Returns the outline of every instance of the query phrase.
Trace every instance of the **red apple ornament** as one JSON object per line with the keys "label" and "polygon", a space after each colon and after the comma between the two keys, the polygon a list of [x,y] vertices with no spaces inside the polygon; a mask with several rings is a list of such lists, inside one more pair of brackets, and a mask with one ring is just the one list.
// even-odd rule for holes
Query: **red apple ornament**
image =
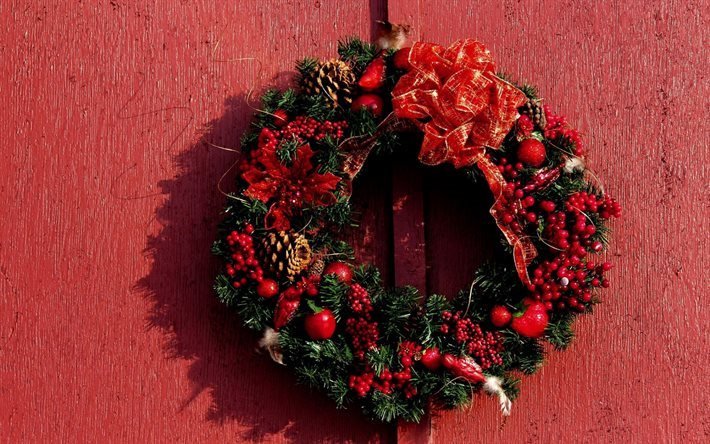
{"label": "red apple ornament", "polygon": [[377,57],[366,67],[358,82],[358,84],[363,91],[374,91],[379,89],[384,85],[385,77],[385,65],[383,57]]}
{"label": "red apple ornament", "polygon": [[309,315],[305,318],[304,325],[306,331],[310,338],[314,340],[325,340],[332,337],[336,329],[336,321],[334,315],[330,309],[323,309],[315,313]]}
{"label": "red apple ornament", "polygon": [[428,370],[433,371],[437,370],[441,366],[442,362],[442,355],[437,347],[433,347],[424,351],[421,358],[421,362]]}
{"label": "red apple ornament", "polygon": [[536,301],[523,301],[527,306],[524,312],[520,315],[513,318],[511,325],[512,329],[522,336],[530,338],[540,338],[544,333],[549,321],[549,317],[544,303]]}

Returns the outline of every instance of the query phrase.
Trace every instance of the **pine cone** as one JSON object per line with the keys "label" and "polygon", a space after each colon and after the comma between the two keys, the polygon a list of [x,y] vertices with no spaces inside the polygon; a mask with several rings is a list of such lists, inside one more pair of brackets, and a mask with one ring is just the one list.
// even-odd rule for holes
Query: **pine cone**
{"label": "pine cone", "polygon": [[320,62],[313,71],[304,75],[301,81],[301,88],[304,93],[310,95],[323,94],[329,101],[333,107],[338,106],[349,108],[352,101],[352,91],[355,77],[350,67],[343,61],[336,59],[332,59],[328,61]]}
{"label": "pine cone", "polygon": [[263,267],[278,278],[286,278],[293,280],[308,267],[311,261],[311,248],[306,238],[302,235],[292,232],[279,231],[281,232],[271,232],[264,238],[260,252],[260,257]]}
{"label": "pine cone", "polygon": [[528,100],[528,101],[524,106],[520,108],[520,113],[523,114],[528,115],[538,129],[543,130],[545,129],[547,123],[544,111],[539,101]]}

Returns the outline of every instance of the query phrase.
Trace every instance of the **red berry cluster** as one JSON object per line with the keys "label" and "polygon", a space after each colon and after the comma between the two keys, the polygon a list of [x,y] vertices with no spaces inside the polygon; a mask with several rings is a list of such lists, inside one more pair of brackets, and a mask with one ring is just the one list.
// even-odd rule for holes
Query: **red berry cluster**
{"label": "red berry cluster", "polygon": [[349,388],[354,391],[360,397],[365,397],[371,389],[374,382],[375,376],[374,372],[370,368],[361,374],[357,375],[349,375]]}
{"label": "red berry cluster", "polygon": [[530,136],[534,130],[535,126],[531,118],[527,115],[523,114],[519,118],[516,125],[516,132],[518,137],[522,138]]}
{"label": "red berry cluster", "polygon": [[370,300],[369,295],[366,289],[360,285],[355,283],[351,285],[348,295],[348,301],[349,301],[351,310],[355,313],[362,314],[366,314],[371,312],[373,308]]}
{"label": "red berry cluster", "polygon": [[400,344],[398,352],[402,369],[399,371],[394,371],[389,368],[384,368],[377,377],[369,365],[364,372],[358,375],[350,375],[349,380],[349,386],[359,397],[363,397],[367,395],[372,388],[386,394],[390,394],[397,390],[402,390],[408,400],[417,394],[417,390],[415,386],[410,383],[412,376],[411,368],[414,362],[416,356],[420,354],[422,347],[411,341],[405,341]]}
{"label": "red berry cluster", "polygon": [[592,299],[592,288],[597,287],[608,287],[610,282],[601,275],[612,267],[611,263],[605,262],[598,265],[592,262],[582,262],[578,256],[570,255],[563,252],[553,259],[542,261],[533,271],[532,284],[529,288],[534,298],[545,303],[547,310],[554,310],[563,311],[568,309],[580,312],[584,311]]}
{"label": "red berry cluster", "polygon": [[327,121],[319,122],[311,117],[303,116],[298,116],[284,124],[280,119],[281,124],[279,129],[264,128],[259,136],[259,147],[275,149],[281,140],[299,140],[304,142],[311,141],[319,141],[328,136],[336,138],[342,138],[347,127],[347,121]]}
{"label": "red berry cluster", "polygon": [[226,272],[232,281],[232,285],[237,289],[245,285],[250,281],[254,281],[259,282],[263,280],[263,271],[256,258],[252,235],[254,228],[248,223],[244,228],[242,232],[232,231],[226,238],[231,254],[230,260],[225,264]]}
{"label": "red berry cluster", "polygon": [[578,131],[570,126],[567,122],[564,116],[555,115],[551,110],[549,106],[545,105],[542,107],[546,117],[546,126],[544,132],[544,137],[550,140],[561,139],[566,139],[574,145],[574,155],[581,156],[584,154],[581,138]]}
{"label": "red berry cluster", "polygon": [[474,358],[484,371],[492,365],[502,365],[503,362],[500,354],[503,350],[503,346],[499,332],[483,331],[479,325],[474,323],[470,318],[463,317],[461,311],[454,313],[445,310],[442,314],[443,322],[441,326],[441,332],[445,334],[453,335],[456,342],[465,346],[467,354]]}
{"label": "red berry cluster", "polygon": [[348,296],[351,309],[357,316],[346,319],[346,333],[351,336],[355,358],[363,360],[367,351],[375,347],[379,338],[378,322],[372,321],[370,313],[373,309],[369,295],[366,289],[358,284],[352,284]]}
{"label": "red berry cluster", "polygon": [[548,310],[566,310],[585,311],[592,298],[592,288],[597,287],[609,287],[609,282],[603,277],[603,273],[611,268],[611,264],[607,262],[598,265],[585,259],[589,252],[600,252],[603,248],[602,242],[592,239],[598,230],[589,218],[590,214],[597,213],[602,219],[621,216],[620,204],[607,196],[598,196],[585,192],[578,192],[568,197],[563,210],[557,211],[553,202],[541,201],[538,208],[547,213],[545,220],[546,224],[541,236],[550,244],[550,251],[556,253],[552,258],[541,262],[533,271],[532,284],[529,288],[535,298],[544,302]]}

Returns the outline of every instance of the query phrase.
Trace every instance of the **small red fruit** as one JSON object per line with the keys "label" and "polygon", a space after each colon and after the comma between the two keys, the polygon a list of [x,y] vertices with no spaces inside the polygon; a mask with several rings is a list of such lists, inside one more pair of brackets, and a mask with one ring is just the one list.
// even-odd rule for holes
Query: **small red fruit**
{"label": "small red fruit", "polygon": [[279,293],[279,285],[275,280],[271,279],[263,279],[258,285],[256,290],[258,295],[263,298],[267,299],[271,298],[275,296]]}
{"label": "small red fruit", "polygon": [[411,48],[407,47],[399,50],[394,54],[393,59],[393,64],[397,69],[404,70],[408,70],[412,67],[409,61],[409,56]]}
{"label": "small red fruit", "polygon": [[336,328],[336,320],[331,310],[327,309],[324,309],[318,312],[309,315],[305,318],[304,325],[305,329],[310,338],[314,340],[324,340],[332,337]]}
{"label": "small red fruit", "polygon": [[332,262],[326,266],[323,272],[324,277],[326,275],[332,274],[336,275],[337,279],[341,282],[348,284],[352,281],[353,277],[353,273],[350,266],[343,262]]}
{"label": "small red fruit", "polygon": [[433,347],[424,351],[421,358],[421,363],[428,369],[432,371],[436,370],[441,366],[442,362],[442,355],[437,347]]}
{"label": "small red fruit", "polygon": [[520,142],[517,152],[518,159],[526,165],[533,167],[538,167],[542,166],[546,159],[546,150],[544,144],[537,139],[529,138]]}
{"label": "small red fruit", "polygon": [[377,57],[366,67],[358,82],[358,84],[363,91],[374,91],[381,88],[384,84],[385,76],[385,65],[383,57]]}
{"label": "small red fruit", "polygon": [[273,112],[274,121],[274,125],[278,127],[282,127],[288,124],[289,120],[288,121],[289,118],[288,113],[283,109],[278,109]]}
{"label": "small red fruit", "polygon": [[490,316],[491,321],[493,325],[499,328],[505,327],[507,325],[511,322],[512,316],[511,312],[505,306],[497,305],[492,308]]}
{"label": "small red fruit", "polygon": [[350,108],[354,111],[358,111],[362,109],[365,109],[372,113],[376,117],[380,117],[383,112],[383,108],[384,104],[382,98],[375,94],[363,94],[354,100]]}
{"label": "small red fruit", "polygon": [[523,301],[527,305],[526,309],[522,315],[513,318],[511,325],[512,329],[522,336],[530,338],[540,338],[544,333],[549,321],[547,310],[544,303],[540,302]]}

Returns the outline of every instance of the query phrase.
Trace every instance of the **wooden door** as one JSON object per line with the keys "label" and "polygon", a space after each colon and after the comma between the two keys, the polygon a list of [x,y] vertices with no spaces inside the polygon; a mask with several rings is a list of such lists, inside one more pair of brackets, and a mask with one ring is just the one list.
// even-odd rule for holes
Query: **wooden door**
{"label": "wooden door", "polygon": [[[704,53],[706,4],[653,1],[602,2],[425,1],[250,0],[235,2],[114,2],[17,1],[0,5],[0,132],[3,136],[0,182],[0,434],[4,442],[397,442],[699,442],[707,439],[710,401],[705,390],[708,321],[699,294],[709,286],[705,269],[708,143],[704,113],[708,108]],[[512,416],[504,426],[493,401],[479,396],[469,410],[436,414],[419,426],[388,427],[367,422],[356,411],[335,411],[325,398],[296,386],[290,373],[254,353],[254,337],[243,330],[212,298],[211,281],[215,268],[208,251],[223,200],[216,187],[235,155],[215,147],[235,147],[256,103],[252,88],[286,84],[295,60],[306,55],[332,56],[339,36],[371,36],[375,19],[391,20],[413,24],[415,38],[446,43],[468,36],[484,40],[507,73],[540,86],[542,95],[587,133],[594,168],[624,205],[625,217],[615,227],[613,289],[605,293],[606,304],[577,325],[578,339],[567,354],[552,353],[540,374],[525,379]],[[377,263],[390,283],[410,283],[428,291],[450,294],[468,283],[473,269],[488,256],[491,229],[484,193],[444,169],[424,169],[408,158],[371,164],[357,183],[355,199],[362,212],[360,232],[350,233],[361,258]]]}

